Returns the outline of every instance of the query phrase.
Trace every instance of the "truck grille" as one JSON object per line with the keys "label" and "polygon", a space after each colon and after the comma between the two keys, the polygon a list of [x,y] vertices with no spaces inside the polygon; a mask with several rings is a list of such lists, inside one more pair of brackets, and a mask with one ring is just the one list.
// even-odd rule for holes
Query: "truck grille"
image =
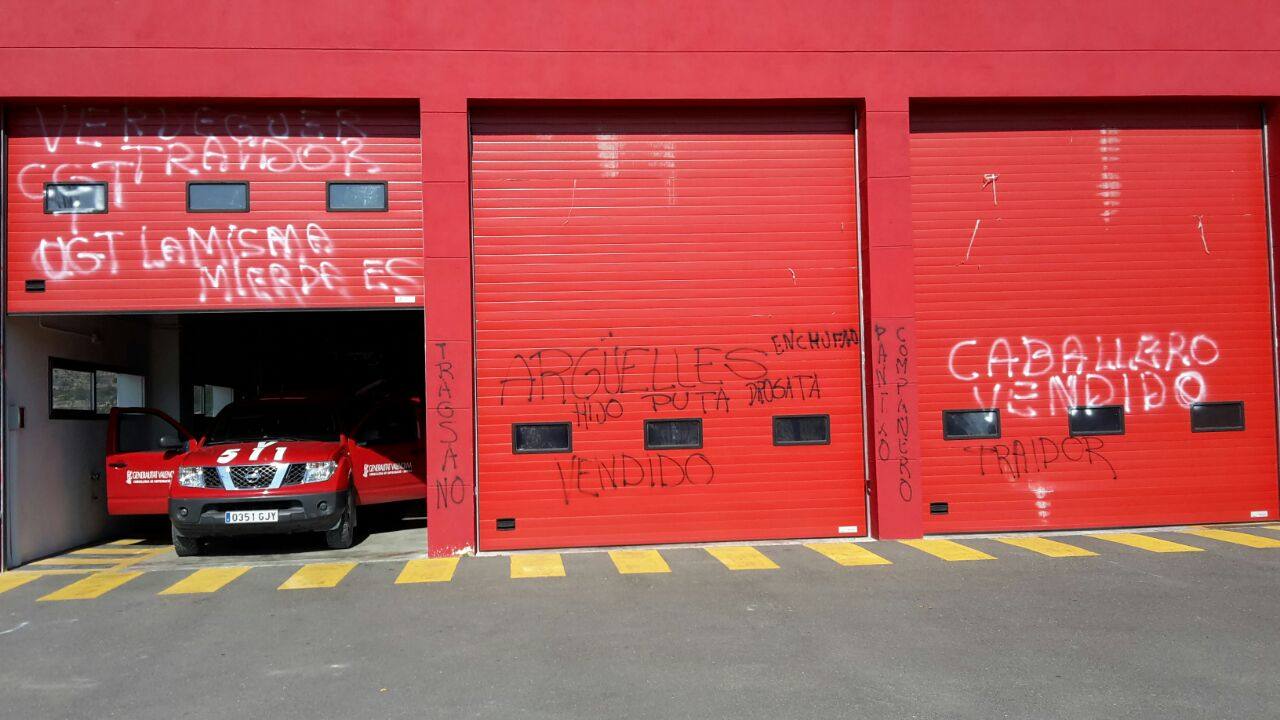
{"label": "truck grille", "polygon": [[[278,465],[247,465],[231,466],[226,468],[231,480],[232,489],[241,490],[266,489],[272,485],[275,479]],[[305,463],[293,463],[286,466],[281,486],[300,484],[304,478],[306,469]],[[218,467],[207,466],[202,469],[203,487],[213,489],[224,489]]]}
{"label": "truck grille", "polygon": [[230,466],[229,472],[233,487],[237,489],[261,489],[266,488],[273,484],[277,468],[272,465],[245,465],[243,466]]}
{"label": "truck grille", "polygon": [[294,463],[289,465],[282,481],[281,485],[293,485],[300,484],[304,478],[306,471],[305,463]]}

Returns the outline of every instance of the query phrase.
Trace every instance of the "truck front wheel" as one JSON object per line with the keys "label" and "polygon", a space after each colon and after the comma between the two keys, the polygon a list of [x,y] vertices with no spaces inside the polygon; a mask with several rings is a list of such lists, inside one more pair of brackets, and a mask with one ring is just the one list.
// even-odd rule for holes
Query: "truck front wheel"
{"label": "truck front wheel", "polygon": [[331,549],[349,549],[354,545],[356,517],[355,508],[355,499],[353,495],[336,528],[324,532],[327,547]]}
{"label": "truck front wheel", "polygon": [[179,534],[176,528],[171,526],[171,534],[172,542],[176,555],[180,557],[185,557],[196,556],[200,554],[200,543],[198,538],[189,537]]}

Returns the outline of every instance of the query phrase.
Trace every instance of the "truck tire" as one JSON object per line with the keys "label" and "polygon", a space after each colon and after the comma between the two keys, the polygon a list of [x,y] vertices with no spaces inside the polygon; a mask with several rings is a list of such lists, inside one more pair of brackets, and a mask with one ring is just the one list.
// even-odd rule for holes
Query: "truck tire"
{"label": "truck tire", "polygon": [[353,546],[355,538],[356,515],[354,505],[354,496],[353,496],[342,516],[338,526],[325,532],[325,541],[328,548],[333,549],[348,549]]}
{"label": "truck tire", "polygon": [[177,556],[182,557],[198,556],[201,550],[199,538],[190,537],[184,536],[178,533],[176,528],[171,527],[171,536],[174,549]]}

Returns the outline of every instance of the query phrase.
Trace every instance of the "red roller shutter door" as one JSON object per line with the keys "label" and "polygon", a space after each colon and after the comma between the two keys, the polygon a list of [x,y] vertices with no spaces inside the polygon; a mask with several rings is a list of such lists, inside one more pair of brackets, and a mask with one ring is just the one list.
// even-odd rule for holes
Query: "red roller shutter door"
{"label": "red roller shutter door", "polygon": [[[913,111],[911,144],[916,300],[919,333],[925,524],[927,532],[1019,530],[1238,521],[1277,517],[1277,467],[1269,269],[1260,113],[1255,107],[1181,106],[918,108]],[[943,410],[999,408],[1002,438],[943,440]],[[1124,410],[1124,435],[1070,436],[1067,406],[1120,405]],[[1192,432],[1189,406],[1197,402],[1243,402],[1246,421],[1243,431]]]}
{"label": "red roller shutter door", "polygon": [[[853,123],[846,111],[703,111],[537,112],[486,113],[473,118],[473,163],[480,542],[483,550],[865,534]],[[572,422],[572,453],[514,454],[512,424],[529,422]],[[645,450],[644,420],[698,417],[704,423],[702,448]],[[773,415],[830,415],[829,445],[774,446]],[[499,531],[500,518],[516,527]]]}
{"label": "red roller shutter door", "polygon": [[[416,110],[391,107],[51,104],[13,109],[9,114],[8,307],[14,313],[399,307],[422,305],[422,257],[421,154]],[[41,195],[48,182],[106,182],[107,212],[99,214],[45,214]],[[249,212],[188,213],[186,191],[188,182],[249,182]],[[387,182],[387,212],[327,212],[327,182]],[[28,291],[28,281],[45,283],[41,292]]]}

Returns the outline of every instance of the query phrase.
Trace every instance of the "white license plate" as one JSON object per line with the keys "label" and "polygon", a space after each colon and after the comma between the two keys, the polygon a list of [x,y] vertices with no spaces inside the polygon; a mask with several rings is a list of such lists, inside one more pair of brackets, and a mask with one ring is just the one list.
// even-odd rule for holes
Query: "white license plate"
{"label": "white license plate", "polygon": [[227,511],[225,514],[225,524],[273,523],[278,521],[278,517],[279,511],[275,509],[267,510]]}

